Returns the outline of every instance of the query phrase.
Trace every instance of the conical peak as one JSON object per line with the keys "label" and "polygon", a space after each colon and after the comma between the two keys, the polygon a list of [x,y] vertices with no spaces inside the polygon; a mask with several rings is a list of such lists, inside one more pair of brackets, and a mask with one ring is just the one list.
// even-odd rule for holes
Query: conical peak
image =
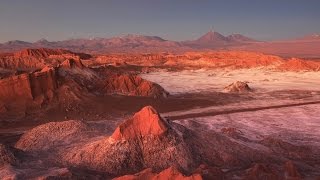
{"label": "conical peak", "polygon": [[116,140],[127,139],[133,139],[142,137],[150,135],[160,135],[167,131],[168,127],[168,125],[166,121],[162,119],[158,113],[154,108],[150,106],[147,106],[143,108],[138,112],[131,118],[120,124],[112,135],[112,138]]}
{"label": "conical peak", "polygon": [[225,41],[226,39],[226,37],[219,33],[212,30],[210,30],[210,31],[205,34],[205,35],[202,36],[197,40],[202,41],[210,42],[213,41]]}

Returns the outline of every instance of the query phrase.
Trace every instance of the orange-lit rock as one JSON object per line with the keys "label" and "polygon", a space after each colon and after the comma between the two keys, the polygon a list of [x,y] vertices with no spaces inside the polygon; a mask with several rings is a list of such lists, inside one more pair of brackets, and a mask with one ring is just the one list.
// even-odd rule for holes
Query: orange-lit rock
{"label": "orange-lit rock", "polygon": [[59,49],[52,49],[40,48],[38,49],[25,49],[11,54],[5,53],[7,54],[0,54],[0,66],[1,68],[10,69],[20,69],[29,72],[43,68],[46,66],[56,66],[65,60],[70,59],[88,59],[92,58],[92,56],[88,54],[80,53],[75,53],[67,50]]}
{"label": "orange-lit rock", "polygon": [[246,82],[238,81],[235,82],[225,87],[224,90],[225,92],[238,93],[245,92],[249,92],[253,90],[248,86],[248,84]]}
{"label": "orange-lit rock", "polygon": [[0,94],[0,98],[3,102],[7,102],[15,99],[18,101],[29,100],[33,100],[40,96],[46,99],[51,99],[53,95],[53,91],[57,88],[57,81],[55,72],[55,68],[49,68],[44,71],[31,73],[27,73],[16,76],[9,77],[4,79],[0,80],[0,88],[1,86]]}
{"label": "orange-lit rock", "polygon": [[137,113],[130,119],[120,124],[112,135],[112,136],[115,140],[139,138],[148,135],[153,135],[157,136],[162,134],[166,132],[168,128],[168,126],[167,122],[160,117],[160,116],[153,107],[149,106],[148,106],[146,107],[145,107]]}
{"label": "orange-lit rock", "polygon": [[106,63],[121,62],[126,62],[133,65],[146,66],[158,66],[186,68],[198,69],[199,68],[219,68],[223,69],[227,68],[232,69],[255,68],[274,68],[284,63],[284,59],[278,56],[270,55],[259,53],[250,52],[242,51],[205,51],[201,52],[186,52],[182,54],[155,53],[151,54],[110,54],[99,56],[97,58],[97,62],[102,64]]}
{"label": "orange-lit rock", "polygon": [[59,65],[59,67],[66,68],[72,68],[76,67],[79,68],[83,68],[84,66],[81,61],[80,59],[68,59],[66,60]]}
{"label": "orange-lit rock", "polygon": [[193,174],[189,176],[186,176],[184,175],[175,168],[174,167],[170,167],[166,169],[157,174],[157,173],[152,172],[152,169],[146,169],[140,172],[133,175],[127,175],[116,178],[113,179],[116,180],[141,180],[145,179],[152,180],[194,180],[202,180],[202,176],[200,174],[196,173]]}
{"label": "orange-lit rock", "polygon": [[180,170],[188,170],[193,169],[197,166],[190,147],[179,134],[183,132],[173,128],[176,124],[167,124],[161,119],[156,111],[151,107],[145,107],[139,112],[135,114],[133,118],[129,119],[119,126],[112,136],[69,149],[61,154],[61,161],[76,167],[85,167],[89,169],[102,171],[113,174],[131,174],[142,170],[146,167],[149,167],[156,171],[162,170],[171,166],[175,166]]}
{"label": "orange-lit rock", "polygon": [[18,101],[20,101],[24,99],[27,99],[32,100],[33,98],[30,83],[30,78],[29,74],[20,74],[22,75],[14,76],[3,79],[0,80],[0,88],[1,86],[0,95],[0,99],[4,102],[6,102],[15,99],[16,97]]}
{"label": "orange-lit rock", "polygon": [[25,49],[14,53],[14,57],[17,58],[33,57],[40,58],[46,58],[50,56],[51,55],[55,55],[70,54],[74,54],[70,51],[61,49],[52,49],[41,48],[37,49]]}
{"label": "orange-lit rock", "polygon": [[315,61],[305,60],[294,58],[293,58],[286,61],[278,67],[279,70],[286,71],[320,71],[320,62]]}
{"label": "orange-lit rock", "polygon": [[105,83],[105,91],[110,94],[117,94],[133,96],[143,96],[152,97],[156,98],[167,97],[169,93],[164,90],[161,86],[155,83],[145,80],[140,77],[135,75],[123,74],[117,75],[119,74],[113,74],[108,77]]}

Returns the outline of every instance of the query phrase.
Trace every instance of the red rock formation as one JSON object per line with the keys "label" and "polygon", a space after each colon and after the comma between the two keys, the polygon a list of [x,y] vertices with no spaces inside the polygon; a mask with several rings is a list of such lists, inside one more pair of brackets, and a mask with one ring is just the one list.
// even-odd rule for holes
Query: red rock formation
{"label": "red rock formation", "polygon": [[166,66],[184,68],[228,68],[232,69],[253,68],[262,67],[269,68],[273,68],[285,62],[281,57],[259,53],[240,51],[211,51],[207,52],[187,52],[183,54],[170,54],[166,53],[152,54],[113,54],[101,56],[97,56],[97,63],[103,63],[101,64],[116,62],[126,62],[132,65],[147,66]]}
{"label": "red rock formation", "polygon": [[157,136],[162,134],[166,132],[168,129],[168,125],[166,121],[162,119],[155,109],[150,106],[147,106],[137,113],[130,119],[126,121],[119,125],[111,137],[116,140],[126,139],[127,140],[131,139],[138,138],[148,135],[153,135]]}
{"label": "red rock formation", "polygon": [[0,94],[0,99],[4,102],[13,101],[11,100],[20,101],[33,100],[40,96],[47,99],[51,99],[53,95],[53,91],[57,88],[57,81],[55,72],[55,68],[50,68],[45,71],[36,72],[32,73],[27,73],[16,76],[14,76],[0,80],[0,88],[1,86]]}
{"label": "red rock formation", "polygon": [[75,54],[72,52],[67,50],[59,49],[52,49],[41,48],[37,49],[25,49],[14,53],[14,57],[17,58],[23,58],[30,57],[41,58],[41,59],[49,57],[50,55],[54,55],[71,54]]}
{"label": "red rock formation", "polygon": [[320,71],[320,62],[312,61],[308,60],[304,60],[295,58],[293,58],[284,62],[284,63],[277,67],[279,70],[286,71]]}
{"label": "red rock formation", "polygon": [[16,70],[17,69],[29,71],[32,70],[39,69],[45,66],[46,64],[43,59],[25,58],[16,58],[13,56],[8,56],[6,57],[0,58],[0,67],[6,69]]}
{"label": "red rock formation", "polygon": [[15,99],[19,101],[23,99],[27,99],[31,100],[33,99],[31,91],[30,83],[30,79],[29,74],[21,74],[23,75],[14,76],[0,80],[0,88],[1,86],[0,95],[0,100],[3,102],[7,102]]}
{"label": "red rock formation", "polygon": [[52,68],[45,71],[38,72],[32,73],[30,75],[30,85],[33,98],[43,95],[49,98],[50,99],[52,98],[54,90],[57,89],[58,85],[57,83],[56,72],[54,68]]}
{"label": "red rock formation", "polygon": [[[137,172],[149,167],[157,171],[162,170],[171,166],[175,166],[181,170],[188,170],[193,169],[196,165],[190,147],[185,143],[183,137],[179,136],[179,131],[173,128],[170,124],[166,125],[165,121],[161,119],[156,111],[151,107],[145,107],[132,118],[120,125],[111,137],[106,138],[69,149],[61,154],[61,161],[76,167],[85,167],[89,169],[103,171],[112,174],[129,174]],[[143,126],[144,123],[146,127]]]}
{"label": "red rock formation", "polygon": [[25,49],[21,51],[13,53],[14,54],[4,54],[0,55],[0,67],[7,69],[22,69],[27,71],[40,69],[46,66],[55,66],[67,59],[88,59],[92,58],[92,56],[88,54],[80,53],[75,53],[67,50],[59,49],[50,49],[41,48],[37,49]]}
{"label": "red rock formation", "polygon": [[152,172],[152,169],[146,169],[140,172],[133,175],[127,175],[116,178],[113,179],[116,180],[141,180],[145,179],[152,180],[202,180],[201,174],[195,173],[189,176],[186,176],[184,175],[175,168],[173,167],[171,167],[164,170],[157,174]]}
{"label": "red rock formation", "polygon": [[79,59],[68,59],[66,60],[59,65],[59,67],[66,68],[75,68],[75,67],[79,68],[83,68],[85,66],[81,63],[83,62]]}
{"label": "red rock formation", "polygon": [[145,80],[138,76],[134,75],[120,74],[122,75],[115,74],[111,75],[107,78],[105,87],[105,91],[110,94],[118,94],[132,96],[141,96],[152,97],[156,98],[167,97],[169,93],[164,90],[161,86],[155,83]]}
{"label": "red rock formation", "polygon": [[239,81],[235,82],[225,87],[224,90],[226,92],[238,93],[245,92],[249,92],[253,90],[248,86],[249,85],[245,82],[244,82]]}

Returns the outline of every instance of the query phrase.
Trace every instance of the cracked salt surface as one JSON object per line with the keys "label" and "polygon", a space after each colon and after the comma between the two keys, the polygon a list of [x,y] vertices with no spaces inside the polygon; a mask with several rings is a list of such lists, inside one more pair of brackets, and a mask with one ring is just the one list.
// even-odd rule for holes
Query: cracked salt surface
{"label": "cracked salt surface", "polygon": [[320,91],[320,72],[280,72],[261,69],[256,68],[256,69],[224,70],[206,70],[202,69],[198,70],[187,70],[176,72],[165,71],[153,72],[146,74],[141,74],[142,78],[155,82],[159,84],[172,94],[189,93],[194,93],[216,91],[221,92],[224,87],[236,81],[248,81],[250,87],[260,92],[280,90],[288,89],[293,90],[311,90]]}
{"label": "cracked salt surface", "polygon": [[253,140],[262,140],[263,137],[269,136],[278,137],[282,139],[295,144],[310,145],[320,147],[320,118],[319,114],[320,108],[319,104],[315,104],[311,105],[306,105],[294,107],[287,107],[279,109],[274,109],[262,110],[251,112],[246,112],[227,114],[214,116],[200,117],[175,121],[187,126],[188,126],[188,122],[192,120],[206,125],[208,129],[220,132],[223,127],[234,127],[241,131],[246,138]]}
{"label": "cracked salt surface", "polygon": [[[219,106],[215,106],[163,113],[162,115],[168,117],[179,117],[175,121],[188,127],[193,128],[188,125],[191,121],[195,121],[205,125],[209,129],[219,132],[225,127],[234,127],[241,131],[246,138],[253,140],[260,140],[267,136],[277,137],[284,140],[295,144],[308,145],[320,147],[320,72],[276,72],[259,69],[247,69],[227,71],[221,70],[202,70],[188,70],[177,72],[156,72],[142,75],[142,77],[159,84],[172,94],[191,93],[203,93],[213,91],[217,91],[221,92],[225,86],[235,81],[248,81],[250,87],[254,89],[255,93],[249,95],[256,99]],[[285,93],[291,98],[282,98],[274,96],[275,92],[281,90],[287,90]],[[306,93],[308,95],[301,98],[297,97],[300,93],[290,94],[292,90],[298,90]],[[187,115],[195,115],[190,118]]]}

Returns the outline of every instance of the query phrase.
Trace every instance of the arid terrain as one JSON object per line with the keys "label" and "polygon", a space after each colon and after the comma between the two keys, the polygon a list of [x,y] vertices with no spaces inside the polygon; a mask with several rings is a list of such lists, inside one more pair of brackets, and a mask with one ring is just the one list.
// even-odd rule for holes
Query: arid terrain
{"label": "arid terrain", "polygon": [[[279,48],[268,51],[268,46],[276,46],[277,42],[264,43],[239,35],[223,36],[214,32],[210,32],[196,41],[173,42],[151,37],[127,36],[123,38],[85,41],[84,51],[80,50],[79,40],[54,42],[41,41],[27,45],[23,42],[13,42],[0,45],[3,52],[0,56],[0,179],[116,179],[121,180],[138,179],[271,179],[316,179],[320,178],[320,65],[317,47],[305,52],[295,53]],[[229,42],[228,48],[204,50],[212,41],[217,42],[217,37],[222,43]],[[133,40],[137,51],[123,52],[129,47],[121,48]],[[110,53],[96,47],[100,43],[110,45]],[[151,48],[160,50],[144,53],[139,50],[151,44]],[[312,43],[320,43],[319,39],[312,38]],[[306,42],[306,38],[298,41],[302,44]],[[291,46],[300,44],[286,42]],[[163,49],[176,49],[170,52]],[[59,46],[65,49],[55,49]]]}

